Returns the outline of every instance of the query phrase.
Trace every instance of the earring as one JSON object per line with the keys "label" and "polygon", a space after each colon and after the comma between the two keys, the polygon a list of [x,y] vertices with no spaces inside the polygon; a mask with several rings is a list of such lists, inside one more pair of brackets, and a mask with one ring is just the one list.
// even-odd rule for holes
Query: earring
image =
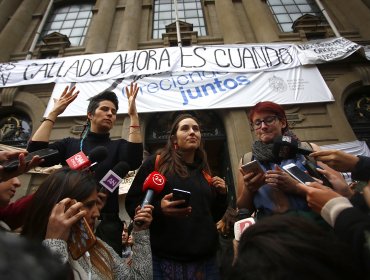
{"label": "earring", "polygon": [[177,143],[174,143],[174,149],[177,150],[178,150],[179,147]]}

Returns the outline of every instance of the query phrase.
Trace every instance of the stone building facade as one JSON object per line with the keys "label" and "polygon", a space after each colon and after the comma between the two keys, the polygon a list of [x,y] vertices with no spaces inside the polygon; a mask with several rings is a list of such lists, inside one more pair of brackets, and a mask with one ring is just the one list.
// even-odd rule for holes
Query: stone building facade
{"label": "stone building facade", "polygon": [[[164,17],[170,13],[162,7],[172,7],[169,0],[98,0],[94,1],[42,0],[0,0],[0,62],[18,60],[68,56],[165,47],[178,45],[174,20]],[[317,3],[313,0],[202,0],[184,1],[178,0],[181,36],[183,45],[243,44],[281,42],[302,42],[314,39],[334,37],[335,33],[318,8]],[[285,106],[292,129],[301,139],[321,145],[359,140],[370,142],[370,62],[358,52],[343,60],[317,65],[335,99],[333,103],[299,104]],[[196,112],[206,127],[206,145],[212,168],[220,175],[226,178],[229,185],[233,186],[238,170],[238,162],[243,153],[250,150],[254,137],[247,119],[248,108],[208,110]],[[1,143],[20,146],[25,145],[27,139],[39,126],[55,84],[41,84],[0,89],[0,118],[2,125],[15,116],[24,126],[24,137],[1,137]],[[341,36],[364,46],[370,46],[370,0],[326,0],[321,2]],[[174,112],[160,113],[153,112],[140,115],[146,150],[152,152],[163,144],[163,140],[155,136],[162,132]],[[77,137],[85,118],[59,118],[51,135],[52,141],[67,136]],[[42,180],[42,175],[30,173],[22,176],[23,190],[19,195],[30,192]],[[110,136],[127,138],[128,119],[120,115]],[[61,13],[66,17],[57,23]],[[58,24],[66,27],[58,30]],[[67,28],[70,35],[64,35]],[[40,39],[34,39],[40,33]],[[44,33],[47,28],[51,33]]]}

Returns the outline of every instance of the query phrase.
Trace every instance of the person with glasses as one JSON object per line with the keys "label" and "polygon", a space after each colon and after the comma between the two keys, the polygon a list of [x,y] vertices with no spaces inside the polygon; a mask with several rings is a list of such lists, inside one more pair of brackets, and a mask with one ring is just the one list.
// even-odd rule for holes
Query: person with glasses
{"label": "person with glasses", "polygon": [[[237,208],[246,208],[252,213],[256,211],[258,218],[271,215],[278,213],[283,213],[292,212],[307,215],[313,213],[308,206],[304,194],[296,186],[297,182],[280,167],[290,163],[294,163],[303,170],[305,170],[303,164],[304,156],[298,154],[293,158],[281,160],[275,157],[273,151],[273,142],[275,138],[284,135],[290,136],[299,142],[298,138],[289,129],[286,115],[284,109],[279,105],[273,102],[265,101],[256,104],[250,111],[248,117],[257,139],[252,146],[252,152],[248,159],[244,156],[240,162],[240,167],[248,161],[254,160],[258,160],[265,172],[264,173],[244,172],[241,167],[238,177],[237,204]],[[319,150],[318,146],[310,143],[314,150]]]}

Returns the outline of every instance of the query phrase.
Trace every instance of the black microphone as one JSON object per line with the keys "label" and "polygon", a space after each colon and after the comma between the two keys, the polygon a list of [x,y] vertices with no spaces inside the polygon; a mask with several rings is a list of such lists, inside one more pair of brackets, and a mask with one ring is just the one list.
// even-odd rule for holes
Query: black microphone
{"label": "black microphone", "polygon": [[103,186],[102,187],[99,192],[100,192],[105,189],[104,188],[111,192],[112,193],[120,184],[125,176],[126,176],[130,169],[130,167],[127,162],[121,161],[120,160],[113,168],[107,172],[105,176],[101,179],[99,183]]}
{"label": "black microphone", "polygon": [[313,152],[313,150],[311,149],[302,148],[299,144],[298,141],[293,138],[289,136],[279,136],[274,139],[273,143],[273,147],[272,151],[274,155],[277,159],[287,159],[294,158],[298,154],[304,155],[306,156]]}

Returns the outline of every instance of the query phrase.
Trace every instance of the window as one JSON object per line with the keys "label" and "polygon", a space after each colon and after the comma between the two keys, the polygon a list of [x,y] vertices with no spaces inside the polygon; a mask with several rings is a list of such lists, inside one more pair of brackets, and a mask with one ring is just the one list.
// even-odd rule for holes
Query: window
{"label": "window", "polygon": [[83,43],[92,15],[93,4],[74,4],[72,5],[64,6],[55,8],[49,17],[47,22],[41,35],[41,38],[46,35],[54,32],[58,32],[67,36],[72,46],[81,46]]}
{"label": "window", "polygon": [[[198,32],[199,36],[205,36],[206,34],[205,22],[204,22],[202,6],[200,0],[178,0],[178,19],[185,22],[193,24],[193,30]],[[157,39],[162,37],[162,33],[165,33],[165,26],[176,21],[175,7],[174,0],[155,0],[154,8],[153,27],[153,38]]]}
{"label": "window", "polygon": [[294,21],[305,14],[309,14],[317,16],[321,18],[325,21],[324,17],[314,1],[315,0],[267,0],[267,4],[268,4],[280,28],[284,32],[292,32],[292,25]]}

